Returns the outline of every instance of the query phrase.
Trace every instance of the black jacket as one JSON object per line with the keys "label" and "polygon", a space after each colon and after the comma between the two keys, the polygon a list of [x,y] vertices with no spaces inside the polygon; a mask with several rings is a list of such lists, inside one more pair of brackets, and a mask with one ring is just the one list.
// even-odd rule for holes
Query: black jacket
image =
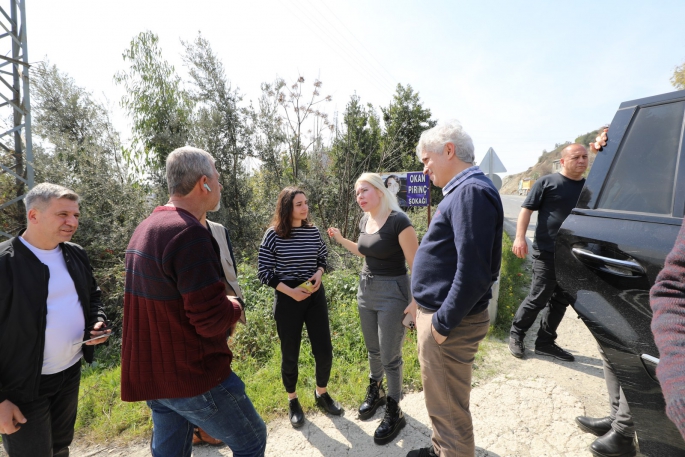
{"label": "black jacket", "polygon": [[[5,400],[26,402],[37,398],[43,361],[47,312],[47,302],[49,269],[16,237],[0,244],[0,402]],[[94,279],[91,266],[84,248],[72,243],[60,243],[69,274],[73,280],[82,307],[87,328],[91,328],[97,322],[106,320],[101,299],[101,292]],[[89,363],[93,361],[94,346],[82,345],[83,357]],[[84,331],[84,339],[88,336]]]}

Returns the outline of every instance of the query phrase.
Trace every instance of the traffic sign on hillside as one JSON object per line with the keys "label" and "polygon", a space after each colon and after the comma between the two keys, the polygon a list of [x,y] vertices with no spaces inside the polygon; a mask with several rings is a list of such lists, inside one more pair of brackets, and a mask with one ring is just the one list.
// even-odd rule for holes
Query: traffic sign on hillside
{"label": "traffic sign on hillside", "polygon": [[497,173],[505,172],[507,171],[503,164],[491,146],[487,152],[485,156],[482,160],[479,165],[480,169],[487,175]]}

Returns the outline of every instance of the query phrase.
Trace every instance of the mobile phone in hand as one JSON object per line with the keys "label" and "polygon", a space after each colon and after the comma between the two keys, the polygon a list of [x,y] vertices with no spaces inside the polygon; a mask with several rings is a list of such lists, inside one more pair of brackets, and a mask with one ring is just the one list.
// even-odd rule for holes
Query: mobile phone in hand
{"label": "mobile phone in hand", "polygon": [[[88,342],[100,339],[111,336],[111,331],[110,333],[102,335],[95,337],[82,341],[77,342],[72,345],[79,345],[84,344]],[[108,328],[104,330],[111,330],[111,328]]]}
{"label": "mobile phone in hand", "polygon": [[104,321],[102,326],[96,330],[93,328],[95,324],[90,328],[86,330],[86,335],[91,336],[90,331],[105,331],[110,330],[110,332],[106,334],[95,337],[92,337],[88,339],[74,343],[73,345],[78,345],[82,344],[102,338],[111,336],[111,331],[113,328],[110,321]]}
{"label": "mobile phone in hand", "polygon": [[299,285],[298,287],[301,288],[305,289],[307,292],[312,293],[314,289],[315,286],[314,285],[311,281],[308,280]]}
{"label": "mobile phone in hand", "polygon": [[413,319],[413,317],[411,313],[407,312],[404,316],[402,323],[403,325],[411,330],[415,329],[415,323]]}

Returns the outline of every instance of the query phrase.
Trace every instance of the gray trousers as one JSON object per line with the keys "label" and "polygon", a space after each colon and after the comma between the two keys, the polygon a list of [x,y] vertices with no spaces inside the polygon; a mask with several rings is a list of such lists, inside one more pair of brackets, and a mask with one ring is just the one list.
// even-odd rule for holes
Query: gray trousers
{"label": "gray trousers", "polygon": [[611,408],[610,416],[613,420],[612,425],[612,429],[623,436],[630,437],[634,436],[635,431],[629,406],[612,366],[609,363],[604,352],[598,343],[599,353],[603,361],[604,374],[608,392]]}
{"label": "gray trousers", "polygon": [[387,394],[399,403],[401,397],[403,360],[402,355],[402,347],[405,334],[405,328],[402,323],[405,309],[411,301],[410,285],[408,276],[375,276],[362,274],[360,280],[357,298],[362,331],[367,349],[370,368],[370,377],[376,381],[382,380],[385,373],[387,380]]}

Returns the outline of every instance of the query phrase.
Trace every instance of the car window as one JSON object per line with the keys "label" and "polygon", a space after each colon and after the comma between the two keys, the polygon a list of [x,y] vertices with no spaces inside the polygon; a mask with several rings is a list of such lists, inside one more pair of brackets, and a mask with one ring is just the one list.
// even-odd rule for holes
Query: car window
{"label": "car window", "polygon": [[643,108],[640,109],[617,154],[598,203],[597,208],[637,212],[664,214],[671,214],[677,159],[683,125],[683,114],[685,110],[685,101]]}

